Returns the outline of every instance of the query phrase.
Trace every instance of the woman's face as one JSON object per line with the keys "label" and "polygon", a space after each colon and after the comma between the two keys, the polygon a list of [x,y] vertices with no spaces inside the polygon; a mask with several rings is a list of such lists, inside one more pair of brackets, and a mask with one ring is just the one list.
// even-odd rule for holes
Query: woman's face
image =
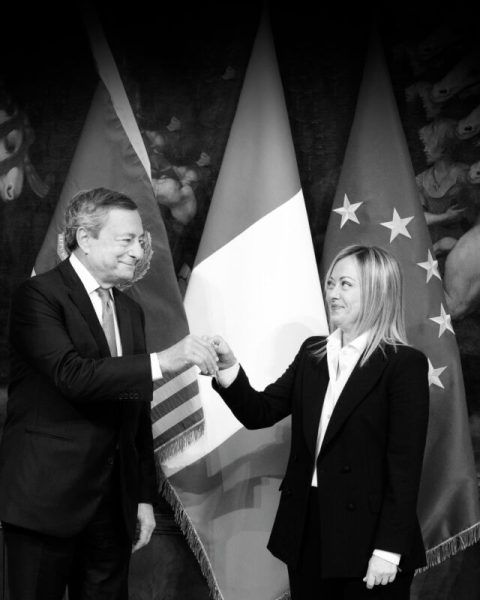
{"label": "woman's face", "polygon": [[360,314],[362,303],[360,281],[360,273],[356,258],[349,256],[340,260],[335,264],[330,277],[326,285],[326,298],[331,324],[336,328],[340,328],[347,338],[347,342],[351,340]]}

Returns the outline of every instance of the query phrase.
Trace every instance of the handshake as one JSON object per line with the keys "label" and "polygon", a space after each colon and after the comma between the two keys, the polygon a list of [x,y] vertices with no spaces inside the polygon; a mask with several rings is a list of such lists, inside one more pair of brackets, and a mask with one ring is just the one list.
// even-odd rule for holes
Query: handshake
{"label": "handshake", "polygon": [[222,337],[217,335],[211,336],[202,336],[188,335],[172,346],[160,352],[156,352],[162,373],[169,375],[173,375],[195,365],[199,367],[202,374],[205,375],[215,376],[219,371],[232,366],[237,362],[235,357],[230,347]]}

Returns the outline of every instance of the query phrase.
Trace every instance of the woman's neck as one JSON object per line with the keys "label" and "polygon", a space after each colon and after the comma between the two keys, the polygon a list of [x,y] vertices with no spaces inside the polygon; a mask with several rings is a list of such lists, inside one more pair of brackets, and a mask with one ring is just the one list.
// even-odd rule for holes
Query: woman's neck
{"label": "woman's neck", "polygon": [[352,331],[346,332],[342,330],[341,331],[341,345],[342,347],[349,344],[352,341],[357,337],[356,333]]}

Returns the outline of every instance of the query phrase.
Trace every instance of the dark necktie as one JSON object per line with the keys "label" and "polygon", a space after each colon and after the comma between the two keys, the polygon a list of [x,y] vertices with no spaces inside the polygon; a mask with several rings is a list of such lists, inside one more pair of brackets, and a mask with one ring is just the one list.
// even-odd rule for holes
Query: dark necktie
{"label": "dark necktie", "polygon": [[100,297],[102,302],[102,325],[110,350],[111,356],[114,357],[118,355],[116,342],[114,320],[113,309],[113,302],[109,290],[99,287],[96,291]]}

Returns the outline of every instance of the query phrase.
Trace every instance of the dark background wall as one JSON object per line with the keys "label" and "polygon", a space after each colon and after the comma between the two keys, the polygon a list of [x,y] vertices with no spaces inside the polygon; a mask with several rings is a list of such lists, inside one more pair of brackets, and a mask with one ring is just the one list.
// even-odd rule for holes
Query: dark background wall
{"label": "dark background wall", "polygon": [[[477,224],[480,182],[466,176],[480,158],[480,137],[473,126],[468,137],[457,135],[458,123],[471,114],[474,126],[480,119],[474,111],[480,104],[480,61],[477,24],[472,6],[455,2],[442,7],[433,2],[407,3],[364,3],[354,6],[301,1],[271,3],[270,15],[295,147],[317,260],[321,258],[323,241],[355,107],[370,29],[376,25],[382,38],[415,174],[419,176],[419,190],[429,211],[441,213],[454,203],[464,208],[459,220],[431,228],[433,242],[460,238]],[[166,224],[179,284],[183,290],[193,263],[228,136],[260,14],[261,2],[223,2],[217,1],[146,4],[142,1],[124,7],[105,1],[95,5],[114,54],[150,156],[160,212]],[[0,199],[0,381],[0,422],[5,406],[4,386],[8,383],[7,320],[11,291],[30,273],[67,173],[97,81],[79,7],[52,5],[33,9],[12,6],[2,16],[4,59],[0,68],[0,116],[15,106],[29,118],[28,174],[16,199]],[[475,304],[469,313],[454,322],[463,368],[471,430],[477,461],[480,465],[480,312]],[[480,598],[475,548],[417,584],[421,598],[460,598],[467,583]],[[177,539],[180,554],[189,555],[176,534],[167,507],[159,500],[160,530]],[[433,85],[442,81],[449,94],[432,101]],[[157,541],[146,554],[154,561],[164,542]],[[187,168],[193,173],[188,193],[181,195]],[[442,267],[447,253],[439,243],[438,256]],[[134,563],[137,575],[149,561]],[[202,597],[199,588],[184,597]],[[0,150],[0,178],[3,157]]]}

